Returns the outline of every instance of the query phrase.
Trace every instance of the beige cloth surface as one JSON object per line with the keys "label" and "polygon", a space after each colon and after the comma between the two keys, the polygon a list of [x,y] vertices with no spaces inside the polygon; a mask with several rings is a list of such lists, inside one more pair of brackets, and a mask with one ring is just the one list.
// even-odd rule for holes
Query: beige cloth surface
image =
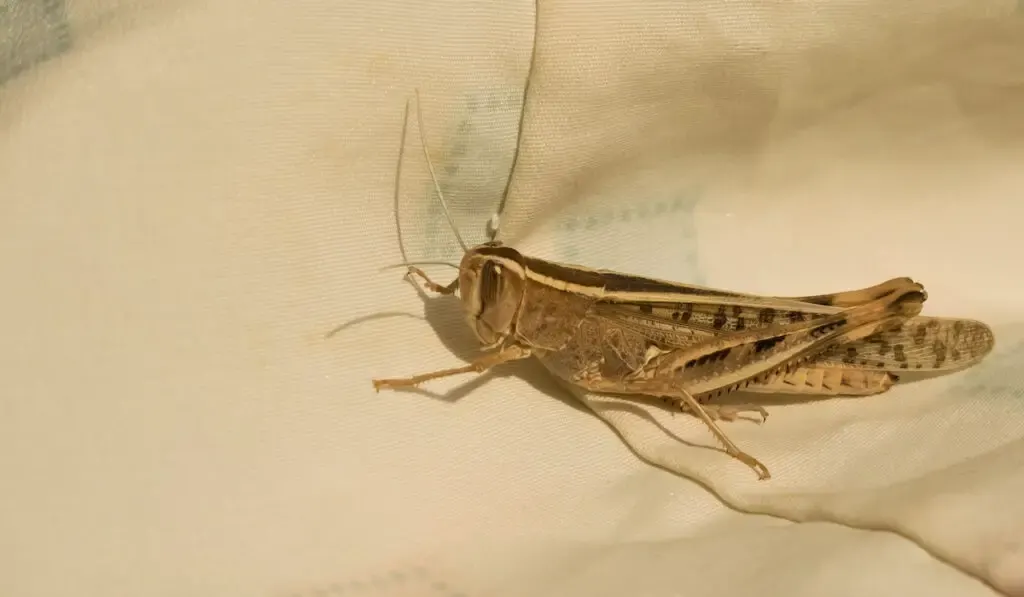
{"label": "beige cloth surface", "polygon": [[[374,393],[369,381],[459,365],[477,349],[454,297],[422,299],[389,265],[400,262],[393,193],[404,102],[421,88],[427,137],[463,235],[477,243],[500,197],[516,140],[520,95],[534,38],[533,3],[390,2],[200,3],[75,2],[36,10],[17,0],[0,17],[7,62],[0,70],[0,272],[3,282],[0,407],[0,595],[424,595],[1024,595],[1024,346],[1021,218],[1024,214],[1024,12],[1014,2],[962,1],[770,4],[541,0],[536,64],[502,237],[536,256],[746,291],[794,295],[852,289],[909,274],[930,291],[925,314],[982,318],[997,332],[997,350],[974,370],[896,388],[875,398],[771,406],[767,424],[725,423],[729,436],[768,465],[775,477],[767,483],[716,450],[699,421],[587,396],[580,402],[529,361],[480,377],[436,381],[423,393]],[[458,248],[434,199],[412,125],[398,204],[406,249],[411,259],[458,259]]]}

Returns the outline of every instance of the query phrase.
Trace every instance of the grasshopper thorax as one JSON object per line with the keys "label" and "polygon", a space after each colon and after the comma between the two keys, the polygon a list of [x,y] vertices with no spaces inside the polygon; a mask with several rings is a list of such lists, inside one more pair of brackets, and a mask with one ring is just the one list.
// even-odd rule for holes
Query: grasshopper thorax
{"label": "grasshopper thorax", "polygon": [[526,282],[526,276],[521,255],[513,249],[501,246],[499,242],[493,241],[470,248],[465,254],[460,264],[459,283],[460,294],[467,320],[480,342],[490,348],[499,345],[514,333],[517,316],[524,297]]}

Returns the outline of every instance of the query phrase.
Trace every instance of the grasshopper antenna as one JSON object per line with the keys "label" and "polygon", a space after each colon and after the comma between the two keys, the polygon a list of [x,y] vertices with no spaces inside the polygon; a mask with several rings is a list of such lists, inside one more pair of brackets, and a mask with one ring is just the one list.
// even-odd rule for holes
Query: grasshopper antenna
{"label": "grasshopper antenna", "polygon": [[523,89],[516,141],[508,175],[502,195],[496,210],[488,222],[488,240],[493,241],[497,238],[500,229],[501,217],[505,210],[515,170],[517,165],[522,142],[526,109],[526,102],[535,67],[537,48],[537,40],[539,29],[539,0],[534,1],[534,32],[533,43],[526,77]]}
{"label": "grasshopper antenna", "polygon": [[401,172],[404,156],[406,142],[409,114],[410,100],[406,100],[398,156],[395,173],[394,196],[394,208],[396,228],[400,252],[403,262],[409,261],[406,253],[399,215],[400,209],[400,194]]}
{"label": "grasshopper antenna", "polygon": [[[417,275],[423,278],[429,288],[443,294],[451,294],[457,291],[459,283],[459,277],[447,286],[442,286],[433,282],[418,268],[413,265],[420,264],[438,264],[460,269],[457,265],[445,262],[425,261],[416,262],[409,260],[405,248],[399,216],[401,170],[404,160],[404,155],[409,117],[409,110],[410,100],[406,99],[399,151],[395,174],[394,199],[395,221],[402,263],[396,266],[384,267],[381,271],[395,267],[407,267],[407,277]],[[431,177],[454,233],[464,251],[468,251],[449,213],[435,175],[422,132],[422,116],[419,106],[419,93],[416,89],[417,103],[417,113],[420,126],[420,135],[422,147],[430,169]]]}
{"label": "grasshopper antenna", "polygon": [[433,184],[446,217],[453,232],[459,244],[464,252],[468,252],[469,248],[463,240],[451,215],[442,191],[438,182],[433,164],[430,158],[426,142],[424,131],[420,98],[418,87],[415,91],[416,98],[417,120],[422,151],[426,160]]}

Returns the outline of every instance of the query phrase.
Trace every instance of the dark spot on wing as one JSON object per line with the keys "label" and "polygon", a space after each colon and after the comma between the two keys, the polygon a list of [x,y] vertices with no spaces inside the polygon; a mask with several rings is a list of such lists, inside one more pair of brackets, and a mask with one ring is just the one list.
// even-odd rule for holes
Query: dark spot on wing
{"label": "dark spot on wing", "polygon": [[[891,350],[889,349],[898,350],[901,354],[903,349],[901,345],[897,345],[896,347],[892,347],[887,340],[883,338],[879,338],[877,342],[878,346],[878,351],[881,356],[884,356]],[[897,361],[899,358],[897,355]]]}
{"label": "dark spot on wing", "polygon": [[713,327],[717,330],[721,330],[728,322],[728,318],[726,314],[726,306],[722,304],[717,312],[713,321]]}
{"label": "dark spot on wing", "polygon": [[755,343],[755,352],[758,353],[764,352],[773,348],[785,339],[785,336],[777,336],[760,340]]}
{"label": "dark spot on wing", "polygon": [[675,320],[685,323],[689,322],[692,316],[693,304],[682,304],[677,306],[677,311],[673,312],[672,317]]}
{"label": "dark spot on wing", "polygon": [[700,366],[718,361],[726,359],[733,348],[726,348],[702,356],[696,359],[691,360],[686,363],[684,367],[688,369],[696,366]]}
{"label": "dark spot on wing", "polygon": [[941,341],[936,341],[934,344],[934,350],[936,354],[936,360],[933,366],[935,368],[940,368],[945,362],[947,357],[946,356],[947,347],[945,343]]}
{"label": "dark spot on wing", "polygon": [[817,338],[827,334],[847,324],[847,320],[843,318],[830,323],[820,324],[815,328],[810,331],[811,336]]}

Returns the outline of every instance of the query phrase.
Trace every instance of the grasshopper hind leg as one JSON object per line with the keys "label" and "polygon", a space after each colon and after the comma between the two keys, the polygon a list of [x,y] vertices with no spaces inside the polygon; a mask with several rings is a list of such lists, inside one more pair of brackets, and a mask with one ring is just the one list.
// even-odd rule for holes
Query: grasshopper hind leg
{"label": "grasshopper hind leg", "polygon": [[[771,478],[770,473],[765,465],[752,456],[739,449],[718,426],[715,422],[715,417],[727,419],[729,414],[734,415],[749,409],[762,413],[765,418],[768,414],[763,408],[755,406],[745,407],[745,405],[715,405],[710,408],[701,404],[686,391],[679,389],[679,395],[672,397],[680,407],[690,412],[702,420],[729,455],[750,467],[758,476],[760,480],[766,480]],[[726,416],[721,415],[725,412]]]}
{"label": "grasshopper hind leg", "polygon": [[[614,367],[616,375],[608,375],[590,365],[598,360],[605,367],[609,367],[609,352],[593,354],[598,343],[587,341],[588,336],[597,335],[593,321],[586,321],[567,347],[560,351],[538,353],[534,355],[556,376],[582,389],[593,392],[628,397],[660,398],[674,408],[678,408],[701,419],[728,454],[753,469],[762,481],[771,478],[766,466],[752,456],[739,449],[717,425],[714,420],[729,420],[743,412],[758,412],[764,417],[767,413],[760,406],[746,405],[701,405],[688,391],[676,384],[666,384],[660,380],[623,378],[619,369],[625,369],[625,363],[620,363],[621,367]],[[582,343],[578,347],[571,343]]]}
{"label": "grasshopper hind leg", "polygon": [[762,419],[757,423],[762,423],[767,419],[768,413],[762,406],[751,404],[701,404],[684,390],[679,390],[680,394],[676,395],[662,395],[662,399],[665,403],[701,419],[722,446],[727,454],[750,467],[758,476],[760,480],[766,480],[771,478],[770,473],[765,465],[755,458],[740,449],[715,422],[720,420],[729,421],[735,421],[741,414],[750,412],[757,413]]}

